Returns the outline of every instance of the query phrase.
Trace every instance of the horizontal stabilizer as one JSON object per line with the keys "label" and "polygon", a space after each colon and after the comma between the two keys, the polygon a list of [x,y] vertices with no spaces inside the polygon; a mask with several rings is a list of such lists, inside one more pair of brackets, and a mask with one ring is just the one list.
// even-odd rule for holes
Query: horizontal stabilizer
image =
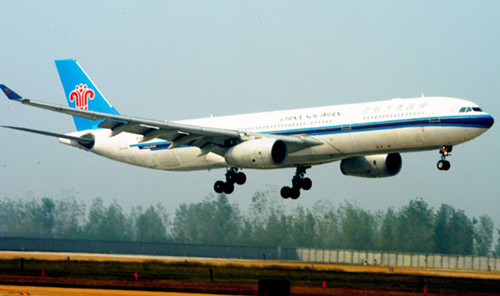
{"label": "horizontal stabilizer", "polygon": [[12,90],[6,86],[2,84],[0,84],[0,87],[2,90],[6,95],[9,99],[13,100],[17,100],[22,99],[22,97]]}
{"label": "horizontal stabilizer", "polygon": [[68,135],[55,133],[51,132],[32,129],[21,127],[10,126],[4,125],[0,125],[2,127],[7,128],[24,131],[43,135],[72,140],[76,141],[82,144],[93,144],[94,140],[92,138],[82,137],[70,136]]}

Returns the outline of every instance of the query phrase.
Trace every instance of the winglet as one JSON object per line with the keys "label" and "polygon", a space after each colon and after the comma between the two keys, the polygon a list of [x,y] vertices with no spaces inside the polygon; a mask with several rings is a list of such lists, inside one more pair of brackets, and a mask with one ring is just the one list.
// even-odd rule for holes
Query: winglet
{"label": "winglet", "polygon": [[13,100],[17,100],[22,99],[22,97],[12,90],[10,89],[6,86],[2,84],[0,84],[0,87],[2,90],[6,95],[9,99]]}

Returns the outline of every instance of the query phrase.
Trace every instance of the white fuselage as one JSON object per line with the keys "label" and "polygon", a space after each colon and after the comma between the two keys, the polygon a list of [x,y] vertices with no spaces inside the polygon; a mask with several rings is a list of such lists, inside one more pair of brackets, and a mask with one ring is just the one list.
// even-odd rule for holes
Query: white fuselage
{"label": "white fuselage", "polygon": [[[323,142],[323,144],[303,149],[289,154],[285,162],[275,167],[292,167],[298,165],[312,165],[335,161],[354,156],[417,151],[438,149],[444,145],[453,146],[470,140],[485,132],[491,125],[493,121],[491,116],[477,108],[475,103],[460,99],[441,97],[422,97],[410,99],[396,99],[366,103],[308,108],[185,120],[178,123],[207,127],[237,130],[243,134],[271,134],[312,137]],[[143,136],[124,132],[112,137],[109,129],[88,130],[71,134],[78,135],[92,133],[95,139],[95,146],[89,151],[115,160],[145,167],[166,170],[197,170],[230,167],[223,156],[213,153],[203,153],[199,147],[183,146],[169,149],[170,142],[160,139],[142,142]],[[60,139],[64,143],[78,146],[76,142]]]}

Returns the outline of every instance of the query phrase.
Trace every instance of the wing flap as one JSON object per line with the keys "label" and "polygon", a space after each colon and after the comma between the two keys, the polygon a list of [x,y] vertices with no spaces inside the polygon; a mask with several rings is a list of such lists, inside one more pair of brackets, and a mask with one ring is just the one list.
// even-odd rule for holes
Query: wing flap
{"label": "wing flap", "polygon": [[[215,135],[227,138],[238,138],[239,134],[237,130],[232,130],[213,128],[183,124],[172,122],[146,119],[113,114],[94,111],[84,110],[58,105],[47,103],[30,100],[30,99],[23,98],[18,100],[20,102],[35,107],[61,113],[93,120],[100,120],[111,121],[120,123],[135,124],[145,126],[156,127],[168,130],[172,130],[195,134],[211,135]],[[108,128],[115,125],[114,123],[107,123],[103,125],[104,122],[99,125],[100,126]]]}

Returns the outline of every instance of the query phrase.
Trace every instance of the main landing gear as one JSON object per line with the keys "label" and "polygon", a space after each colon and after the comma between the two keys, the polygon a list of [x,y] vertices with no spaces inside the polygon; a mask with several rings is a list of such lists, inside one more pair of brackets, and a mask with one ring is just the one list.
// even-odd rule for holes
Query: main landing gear
{"label": "main landing gear", "polygon": [[298,166],[295,174],[292,180],[292,187],[287,187],[289,186],[282,187],[281,192],[281,196],[285,199],[289,198],[296,199],[300,196],[300,189],[309,190],[312,186],[312,182],[310,178],[305,177],[306,169],[310,167]]}
{"label": "main landing gear", "polygon": [[246,181],[246,175],[242,172],[238,172],[238,168],[232,167],[227,170],[225,177],[226,175],[226,182],[220,180],[216,182],[215,181],[214,188],[215,192],[221,194],[219,193],[231,194],[234,190],[234,184],[243,185]]}
{"label": "main landing gear", "polygon": [[445,170],[445,171],[449,170],[451,165],[449,161],[446,160],[446,157],[452,155],[450,154],[451,152],[453,147],[451,146],[446,146],[446,145],[442,147],[439,152],[441,155],[441,159],[437,164],[437,168],[440,170]]}

